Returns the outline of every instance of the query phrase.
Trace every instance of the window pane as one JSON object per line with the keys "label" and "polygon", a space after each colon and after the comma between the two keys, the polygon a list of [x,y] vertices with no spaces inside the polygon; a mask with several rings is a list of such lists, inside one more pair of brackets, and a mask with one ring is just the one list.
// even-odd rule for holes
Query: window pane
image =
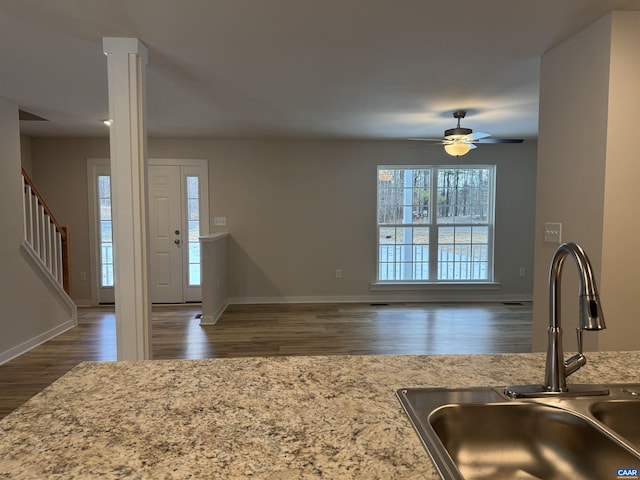
{"label": "window pane", "polygon": [[429,278],[429,227],[380,227],[379,232],[379,246],[378,259],[379,263],[378,276],[380,280],[404,280],[408,281],[425,280]]}
{"label": "window pane", "polygon": [[430,171],[428,170],[419,169],[413,171],[413,207],[414,223],[425,223],[429,222],[430,186]]}
{"label": "window pane", "polygon": [[199,186],[198,184],[199,178],[195,176],[187,176],[187,199],[199,199]]}
{"label": "window pane", "polygon": [[[438,227],[438,278],[442,280],[488,280],[488,245],[485,241],[488,237],[488,227],[455,226],[451,227]],[[478,238],[474,237],[477,232]]]}
{"label": "window pane", "polygon": [[381,227],[379,230],[379,244],[387,244],[396,242],[396,227]]}
{"label": "window pane", "polygon": [[200,264],[190,264],[189,267],[189,285],[195,286],[200,285],[201,281],[200,276]]}
{"label": "window pane", "polygon": [[196,286],[200,285],[201,280],[200,273],[200,242],[190,242],[188,256],[189,254],[188,280],[188,284],[192,286]]}
{"label": "window pane", "polygon": [[113,276],[113,265],[102,265],[101,286],[105,287],[108,286],[112,286],[114,285]]}
{"label": "window pane", "polygon": [[490,204],[489,199],[490,183],[491,179],[488,168],[464,168],[460,169],[450,168],[443,168],[438,170],[437,182],[438,198],[437,203],[438,223],[488,223]]}
{"label": "window pane", "polygon": [[484,244],[488,244],[488,236],[489,230],[487,226],[479,226],[481,227],[474,226],[473,228],[472,226],[473,243],[476,244],[480,243]]}
{"label": "window pane", "polygon": [[111,220],[111,199],[109,198],[100,198],[99,201],[99,211],[100,219],[103,220]]}
{"label": "window pane", "polygon": [[102,287],[110,287],[114,286],[113,271],[113,248],[111,243],[101,243],[101,253],[100,257],[101,263],[101,279],[100,279]]}
{"label": "window pane", "polygon": [[188,235],[189,241],[190,243],[194,242],[197,243],[199,242],[200,230],[200,222],[198,221],[189,221],[188,224]]}
{"label": "window pane", "polygon": [[112,264],[113,262],[113,248],[111,243],[102,243],[101,250],[101,259],[103,264]]}
{"label": "window pane", "polygon": [[188,210],[187,212],[189,221],[190,220],[198,220],[199,218],[199,204],[198,199],[188,199],[188,203],[187,205]]}
{"label": "window pane", "polygon": [[189,262],[192,264],[200,264],[200,244],[198,243],[190,243],[189,246],[189,257],[191,261]]}
{"label": "window pane", "polygon": [[111,220],[101,220],[100,223],[100,234],[101,242],[112,242],[112,224]]}
{"label": "window pane", "polygon": [[106,175],[98,175],[98,194],[99,198],[110,198],[111,194],[110,193],[110,176]]}
{"label": "window pane", "polygon": [[414,244],[425,245],[429,245],[429,227],[415,227],[414,230]]}
{"label": "window pane", "polygon": [[471,239],[471,227],[465,227],[462,226],[454,228],[454,241],[456,245],[464,244],[468,244]]}
{"label": "window pane", "polygon": [[386,169],[380,168],[378,172],[378,224],[411,224],[428,223],[430,215],[430,185],[431,171],[427,169]]}

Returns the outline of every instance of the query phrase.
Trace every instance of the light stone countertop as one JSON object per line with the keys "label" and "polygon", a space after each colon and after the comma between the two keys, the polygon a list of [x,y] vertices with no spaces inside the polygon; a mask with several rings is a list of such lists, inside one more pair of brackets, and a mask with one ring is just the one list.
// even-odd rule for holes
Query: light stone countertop
{"label": "light stone countertop", "polygon": [[[544,354],[496,354],[488,355],[287,357],[93,363],[81,364],[0,422],[0,478],[22,479],[139,478],[248,479],[437,479],[438,475],[394,394],[401,387],[450,387],[541,383],[544,375]],[[640,383],[640,352],[587,353],[588,364],[570,378],[572,383]]]}

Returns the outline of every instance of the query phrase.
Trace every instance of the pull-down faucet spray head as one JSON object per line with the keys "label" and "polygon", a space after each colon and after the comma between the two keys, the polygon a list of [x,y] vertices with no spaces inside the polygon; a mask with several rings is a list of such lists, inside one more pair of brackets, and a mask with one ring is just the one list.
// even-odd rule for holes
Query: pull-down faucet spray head
{"label": "pull-down faucet spray head", "polygon": [[[591,265],[585,252],[580,246],[573,243],[568,243],[560,246],[556,252],[556,256],[562,256],[562,252],[571,254],[575,260],[578,271],[580,283],[580,297],[579,328],[583,330],[601,330],[606,328],[598,292]],[[557,274],[559,283],[559,269]]]}
{"label": "pull-down faucet spray head", "polygon": [[[580,299],[580,313],[579,328],[583,330],[602,330],[606,328],[605,322],[601,306],[601,302],[597,291],[586,294],[581,294]],[[595,291],[595,282],[593,285]]]}

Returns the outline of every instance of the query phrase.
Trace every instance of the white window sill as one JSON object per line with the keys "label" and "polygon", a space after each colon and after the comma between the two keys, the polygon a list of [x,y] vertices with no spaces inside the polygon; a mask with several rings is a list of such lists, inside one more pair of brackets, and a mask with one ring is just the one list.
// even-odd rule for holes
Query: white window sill
{"label": "white window sill", "polygon": [[435,291],[464,291],[499,290],[502,284],[498,282],[451,282],[449,283],[439,282],[375,282],[370,284],[370,291],[424,291],[428,290]]}

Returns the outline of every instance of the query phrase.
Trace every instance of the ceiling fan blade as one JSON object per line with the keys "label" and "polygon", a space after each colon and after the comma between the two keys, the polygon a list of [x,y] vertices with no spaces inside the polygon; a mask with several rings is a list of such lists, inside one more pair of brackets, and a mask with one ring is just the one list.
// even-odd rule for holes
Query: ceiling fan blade
{"label": "ceiling fan blade", "polygon": [[522,143],[525,141],[522,139],[517,139],[495,138],[480,138],[482,139],[474,140],[474,143],[497,144],[506,143]]}
{"label": "ceiling fan blade", "polygon": [[472,142],[473,141],[485,138],[490,136],[490,134],[489,133],[479,132],[474,132],[467,136],[471,137],[470,138]]}

